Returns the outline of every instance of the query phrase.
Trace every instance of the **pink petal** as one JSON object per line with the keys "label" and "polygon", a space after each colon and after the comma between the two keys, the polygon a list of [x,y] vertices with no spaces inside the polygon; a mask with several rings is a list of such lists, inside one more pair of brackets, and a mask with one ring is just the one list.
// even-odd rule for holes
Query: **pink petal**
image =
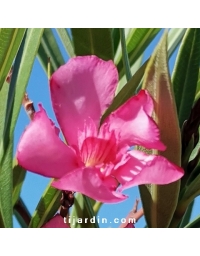
{"label": "pink petal", "polygon": [[140,90],[138,94],[139,95],[137,95],[133,97],[138,97],[138,100],[136,104],[138,104],[142,106],[143,106],[143,108],[147,115],[152,116],[152,115],[154,108],[153,100],[152,100],[151,96],[147,90]]}
{"label": "pink petal", "polygon": [[118,133],[120,137],[120,146],[129,145],[129,146],[138,145],[148,148],[152,149],[165,150],[166,147],[164,145],[160,140],[159,130],[156,124],[150,116],[152,113],[153,107],[152,109],[153,104],[151,99],[147,91],[141,90],[138,95],[132,97],[109,116],[104,122],[110,124],[110,130],[115,132],[117,137]]}
{"label": "pink petal", "polygon": [[65,223],[64,222],[64,218],[61,218],[63,217],[59,215],[61,214],[57,214],[45,224],[40,228],[70,228],[69,224]]}
{"label": "pink petal", "polygon": [[84,126],[83,130],[80,131],[79,129],[78,134],[78,150],[80,151],[82,146],[85,139],[89,137],[97,137],[98,135],[98,128],[97,126],[91,118],[88,118],[87,125],[85,121],[84,123]]}
{"label": "pink petal", "polygon": [[117,179],[122,185],[119,191],[129,188],[133,186],[144,184],[168,184],[173,182],[181,178],[184,174],[183,169],[177,166],[169,161],[165,158],[161,156],[157,155],[148,155],[140,151],[133,150],[128,153],[126,157],[127,157],[127,162],[117,168],[116,169],[116,173],[114,174]]}
{"label": "pink petal", "polygon": [[133,223],[129,223],[123,228],[135,228],[134,224]]}
{"label": "pink petal", "polygon": [[40,174],[47,177],[59,178],[68,172],[78,167],[78,161],[74,150],[62,142],[58,136],[58,128],[55,127],[52,121],[48,118],[44,109],[39,105],[40,111],[35,113],[33,121],[29,124],[27,128],[23,134],[18,145],[17,152],[17,159],[19,164],[24,168],[32,172]]}
{"label": "pink petal", "polygon": [[115,203],[120,202],[126,199],[127,197],[122,194],[120,194],[113,189],[112,189],[105,183],[104,182],[101,176],[101,174],[99,170],[95,168],[87,167],[89,168],[80,168],[72,172],[67,174],[57,181],[52,182],[52,186],[58,189],[63,190],[74,191],[79,192],[96,200],[101,202],[110,203]]}
{"label": "pink petal", "polygon": [[113,100],[115,91],[118,81],[118,75],[117,70],[112,61],[104,61],[95,56],[83,56],[79,57],[71,58],[68,63],[60,67],[52,76],[50,82],[51,96],[54,110],[58,121],[67,141],[71,145],[77,145],[77,138],[78,130],[84,130],[84,122],[88,120],[89,117],[94,120],[97,127],[101,116]]}

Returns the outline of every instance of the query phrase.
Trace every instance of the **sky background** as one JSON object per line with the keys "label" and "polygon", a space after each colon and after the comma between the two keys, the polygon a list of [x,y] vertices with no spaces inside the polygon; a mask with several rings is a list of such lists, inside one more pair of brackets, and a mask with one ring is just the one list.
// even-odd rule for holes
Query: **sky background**
{"label": "sky background", "polygon": [[[33,101],[37,112],[38,108],[38,103],[42,103],[50,119],[59,127],[54,114],[51,103],[49,90],[48,81],[47,77],[37,58],[36,59],[32,71],[28,85],[27,90],[29,98]],[[104,204],[101,208],[98,214],[99,218],[108,218],[108,224],[99,223],[99,226],[105,228],[111,227],[116,228],[120,225],[113,223],[114,218],[118,218],[120,219],[126,217],[132,208],[134,203],[136,199],[140,197],[138,188],[134,187],[123,192],[130,197],[125,201],[117,204]],[[21,192],[21,196],[23,200],[32,215],[50,179],[41,176],[33,173],[27,172],[25,180],[23,184]],[[14,154],[15,154],[18,141],[25,128],[30,122],[28,117],[24,110],[23,106],[20,112],[15,131],[14,144]],[[144,54],[143,62],[149,57],[157,44],[159,40],[162,35],[162,30],[149,46]],[[195,205],[194,205],[191,219],[193,219],[199,214],[200,196],[195,201]],[[174,53],[169,62],[170,73],[172,72],[175,60],[178,50],[178,48]],[[67,63],[68,57],[58,37],[56,36],[58,42],[62,53],[65,60]],[[146,224],[143,216],[136,224],[136,228],[143,228]],[[16,228],[20,227],[15,217],[13,217],[14,225]],[[139,208],[142,206],[139,204]]]}

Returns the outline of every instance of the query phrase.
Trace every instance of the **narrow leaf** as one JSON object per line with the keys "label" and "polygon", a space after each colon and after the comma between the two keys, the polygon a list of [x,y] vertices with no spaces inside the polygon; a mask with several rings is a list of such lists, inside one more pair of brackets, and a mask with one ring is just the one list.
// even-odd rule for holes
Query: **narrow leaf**
{"label": "narrow leaf", "polygon": [[[128,36],[126,40],[127,44],[127,48],[129,59],[130,64],[132,65],[145,50],[159,32],[162,29],[148,28],[134,28],[136,29],[132,29]],[[119,74],[120,79],[121,78],[124,72],[123,64],[122,55],[119,55],[118,59],[116,62]]]}
{"label": "narrow leaf", "polygon": [[187,225],[186,224],[185,228],[200,228],[200,215],[197,215],[199,216]]}
{"label": "narrow leaf", "polygon": [[[164,152],[159,152],[159,154],[165,157],[172,162],[180,166],[181,164],[181,139],[175,103],[169,73],[167,55],[167,34],[166,31],[152,56],[145,72],[145,76],[143,85],[143,89],[147,89],[154,100],[154,111],[155,113],[154,118],[159,127],[161,140],[165,144],[167,148]],[[156,185],[151,185],[149,191],[148,189],[149,197],[142,193],[142,200],[146,219],[149,227],[168,227],[172,218],[177,205],[180,186],[180,180],[171,184],[162,186]],[[148,199],[151,195],[151,200]]]}
{"label": "narrow leaf", "polygon": [[180,126],[182,126],[183,122],[188,119],[193,102],[195,98],[195,94],[197,85],[199,68],[200,60],[200,29],[196,28],[197,29],[192,28],[187,30],[182,41],[178,54],[173,73],[172,77],[172,81],[174,89],[175,96],[177,109],[178,113]]}
{"label": "narrow leaf", "polygon": [[188,183],[187,183],[185,188],[184,189],[184,194],[183,192],[179,203],[180,208],[183,206],[181,205],[185,205],[186,208],[189,205],[190,201],[191,203],[196,196],[200,195],[200,165],[198,165],[192,173],[190,179],[189,177]]}
{"label": "narrow leaf", "polygon": [[[174,29],[170,29],[168,36],[168,57],[170,58],[176,49],[182,39],[183,36],[186,30],[187,29],[181,28],[183,29],[178,29],[172,28]],[[124,72],[123,65],[120,53],[117,57],[118,57],[115,63],[117,63],[117,65],[120,79],[123,76]],[[130,66],[132,66],[140,55],[137,52],[137,56],[136,54],[134,48],[129,54],[129,58]],[[151,38],[147,39],[149,38],[146,39],[149,40],[149,43],[145,44],[141,47],[142,51],[140,52],[143,53],[144,52],[155,37],[156,35],[152,35],[154,36],[152,38],[150,34],[149,37]],[[139,49],[140,47],[140,41],[134,38],[138,44],[138,47],[136,43],[135,46],[135,47]],[[145,34],[141,33],[141,36],[145,36]],[[159,31],[157,31],[157,33],[158,35]],[[133,33],[133,31],[129,32],[132,33]],[[140,29],[137,30],[141,30],[141,27]],[[152,32],[153,33],[156,31]],[[142,38],[141,40],[143,41]],[[139,33],[138,31],[137,33]]]}
{"label": "narrow leaf", "polygon": [[56,29],[59,36],[62,42],[64,47],[65,47],[66,52],[68,53],[69,57],[73,57],[75,55],[74,52],[74,51],[71,39],[68,33],[67,29],[62,28],[58,28]]}
{"label": "narrow leaf", "polygon": [[24,180],[26,175],[26,171],[20,166],[17,163],[15,159],[13,166],[13,187],[12,200],[13,206],[15,205],[18,200],[19,199],[22,186]]}
{"label": "narrow leaf", "polygon": [[50,219],[53,217],[58,210],[60,206],[61,193],[62,192],[50,186],[52,181],[51,180],[49,184],[46,188],[38,204],[30,222],[29,227],[30,228],[39,228]]}
{"label": "narrow leaf", "polygon": [[131,79],[132,75],[131,73],[129,61],[126,47],[125,33],[123,28],[120,28],[120,36],[122,51],[122,56],[124,68],[126,76],[127,82]]}
{"label": "narrow leaf", "polygon": [[50,59],[52,71],[52,72],[56,71],[59,67],[65,63],[57,42],[51,28],[45,28],[44,31],[41,41],[38,52],[39,61],[40,61],[45,71],[48,71],[46,70],[48,59],[49,57]]}
{"label": "narrow leaf", "polygon": [[13,134],[15,126],[18,116],[24,94],[29,78],[33,65],[43,31],[43,29],[28,29],[26,35],[20,48],[15,61],[13,73],[9,89],[6,110],[5,121],[3,131],[3,138],[1,138],[0,159],[0,188],[1,186],[0,202],[1,218],[5,227],[12,227],[12,170],[13,148]]}
{"label": "narrow leaf", "polygon": [[193,171],[189,177],[186,184],[182,189],[180,193],[180,196],[178,204],[175,212],[174,217],[170,225],[170,227],[176,227],[181,221],[186,211],[189,206],[198,195],[200,195],[200,165],[198,165]]}
{"label": "narrow leaf", "polygon": [[43,29],[39,29],[35,28],[37,29],[28,29],[27,32],[23,53],[20,63],[14,63],[18,66],[19,64],[19,71],[17,75],[16,83],[15,88],[15,93],[12,98],[8,98],[9,104],[13,101],[13,109],[8,108],[9,112],[7,112],[8,117],[12,112],[12,118],[11,125],[4,128],[7,129],[9,126],[12,132],[14,131],[14,130],[18,115],[20,110],[26,87],[28,83],[29,79],[33,66],[34,62],[38,49],[43,32]]}
{"label": "narrow leaf", "polygon": [[179,227],[182,228],[186,226],[189,222],[191,217],[194,204],[194,201],[192,201],[190,205],[188,207],[183,218]]}
{"label": "narrow leaf", "polygon": [[2,138],[3,137],[4,127],[6,112],[6,106],[8,95],[9,88],[9,84],[6,82],[5,81],[1,91],[0,92],[0,118],[1,116],[0,121],[0,138]]}
{"label": "narrow leaf", "polygon": [[114,56],[116,54],[118,46],[119,46],[120,40],[120,35],[119,28],[113,28],[112,31],[112,38],[113,44]]}
{"label": "narrow leaf", "polygon": [[186,28],[174,28],[170,29],[168,36],[168,57],[170,58],[181,41],[186,31]]}
{"label": "narrow leaf", "polygon": [[25,204],[22,199],[23,198],[19,198],[19,199],[15,205],[14,208],[14,214],[22,228],[27,228],[29,224],[31,217],[31,216]]}
{"label": "narrow leaf", "polygon": [[[200,78],[197,83],[197,88],[195,96],[195,103],[200,97]],[[200,72],[199,71],[199,73],[200,73]]]}
{"label": "narrow leaf", "polygon": [[[12,77],[8,92],[6,96],[7,103],[5,102],[6,107],[4,109],[5,113],[3,113],[4,121],[1,134],[0,143],[1,148],[0,149],[0,185],[1,189],[0,200],[0,227],[12,227],[12,159],[13,143],[11,139],[13,135],[12,131],[10,131],[10,127],[13,103],[15,90],[15,86],[19,69],[19,64],[21,60],[24,48],[25,38],[24,38],[16,58],[16,63],[14,66]],[[8,84],[4,85],[8,87]]]}
{"label": "narrow leaf", "polygon": [[89,55],[95,55],[105,60],[109,60],[113,59],[113,46],[111,36],[111,29],[107,28],[71,28],[73,40],[75,54],[78,56]]}
{"label": "narrow leaf", "polygon": [[16,29],[10,28],[0,28],[0,91],[1,89],[10,69],[18,50],[21,42],[23,38],[25,31],[25,29],[23,28],[14,28]]}
{"label": "narrow leaf", "polygon": [[[131,70],[131,74],[133,74],[133,75],[139,70],[142,65],[143,55],[141,55],[136,62],[132,65]],[[125,74],[120,80],[117,88],[115,94],[117,95],[119,92],[126,84],[127,82]],[[140,84],[142,81],[141,79]],[[137,88],[138,90],[139,85]]]}
{"label": "narrow leaf", "polygon": [[[74,222],[76,223],[71,224],[71,228],[95,228],[95,223],[91,223],[93,222],[89,221],[91,218],[93,218],[93,220],[95,220],[95,216],[91,216],[94,215],[90,213],[88,209],[87,205],[85,201],[85,197],[82,194],[78,193],[77,193],[74,201],[74,205],[72,209],[71,216],[71,218],[78,219],[79,217],[82,221],[82,223]],[[90,203],[93,207],[95,204],[95,200],[88,198],[89,201],[90,199]],[[86,218],[88,220],[87,222],[85,222]]]}
{"label": "narrow leaf", "polygon": [[[170,57],[173,53],[180,42],[184,34],[186,29],[171,29],[168,36],[169,45],[168,46],[168,56]],[[149,59],[143,64],[143,66],[138,68],[137,64],[138,60],[140,64],[141,58],[140,56],[139,59],[135,62],[133,63],[135,64],[131,63],[131,68],[132,74],[135,74],[134,77],[133,76],[132,81],[135,85],[132,87],[136,89],[140,88],[140,83],[141,83],[144,72],[144,70],[142,73],[142,77],[138,80],[140,80],[139,83],[135,76],[136,74],[137,69],[138,69],[138,73],[140,68],[143,70],[144,65],[145,67]],[[123,93],[118,96],[120,98],[118,98],[115,100],[113,105],[115,105],[117,99],[120,99],[121,96],[123,100],[123,95],[125,91],[125,94],[127,89],[127,95],[129,94],[128,92],[131,87],[124,89]],[[122,83],[122,82],[120,78],[119,90],[118,88],[117,93],[119,92],[121,88],[127,86]],[[133,90],[131,95],[130,93],[130,96],[134,95]],[[137,68],[135,71],[134,66],[137,66]],[[127,100],[129,97],[126,98],[126,99]],[[127,84],[129,84],[128,82]],[[135,86],[136,84],[136,88]]]}

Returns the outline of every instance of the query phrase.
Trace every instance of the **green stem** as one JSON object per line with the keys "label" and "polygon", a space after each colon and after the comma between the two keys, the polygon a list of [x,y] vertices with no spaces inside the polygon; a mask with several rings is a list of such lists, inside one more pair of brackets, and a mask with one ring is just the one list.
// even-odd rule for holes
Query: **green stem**
{"label": "green stem", "polygon": [[91,199],[86,196],[84,194],[83,196],[87,210],[91,218],[94,217],[95,217],[95,224],[94,222],[95,228],[99,228],[98,222],[97,222],[95,213],[91,204],[90,200]]}
{"label": "green stem", "polygon": [[124,67],[127,81],[128,82],[132,77],[129,61],[126,45],[125,33],[123,28],[120,28],[120,36],[122,51],[122,55]]}
{"label": "green stem", "polygon": [[93,208],[93,212],[94,210],[95,216],[97,214],[99,210],[102,205],[102,203],[97,201],[94,205]]}
{"label": "green stem", "polygon": [[48,59],[47,70],[47,74],[48,80],[50,80],[51,74],[51,67],[50,56]]}

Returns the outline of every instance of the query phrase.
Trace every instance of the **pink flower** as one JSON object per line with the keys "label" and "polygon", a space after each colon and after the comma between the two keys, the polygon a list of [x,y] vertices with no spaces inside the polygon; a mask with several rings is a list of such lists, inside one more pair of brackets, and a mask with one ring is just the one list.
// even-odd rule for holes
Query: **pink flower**
{"label": "pink flower", "polygon": [[64,218],[59,214],[56,214],[56,215],[41,227],[42,228],[70,228],[69,224],[67,224],[64,222]]}
{"label": "pink flower", "polygon": [[183,170],[163,157],[155,155],[148,155],[143,152],[135,150],[130,150],[130,146],[139,145],[149,149],[165,150],[165,146],[160,140],[158,127],[151,117],[153,110],[153,102],[147,91],[141,90],[138,95],[132,97],[120,107],[109,115],[100,127],[100,120],[101,116],[112,102],[118,81],[118,75],[117,70],[112,61],[104,61],[95,56],[73,57],[55,72],[50,79],[50,89],[53,108],[59,124],[67,143],[67,146],[59,137],[59,130],[48,117],[43,107],[39,105],[40,110],[35,114],[33,120],[25,131],[20,140],[17,151],[17,157],[19,164],[29,171],[45,176],[59,179],[51,184],[61,190],[76,191],[102,202],[120,202],[128,197],[122,194],[123,190],[139,184],[166,184],[180,179],[183,175]]}

